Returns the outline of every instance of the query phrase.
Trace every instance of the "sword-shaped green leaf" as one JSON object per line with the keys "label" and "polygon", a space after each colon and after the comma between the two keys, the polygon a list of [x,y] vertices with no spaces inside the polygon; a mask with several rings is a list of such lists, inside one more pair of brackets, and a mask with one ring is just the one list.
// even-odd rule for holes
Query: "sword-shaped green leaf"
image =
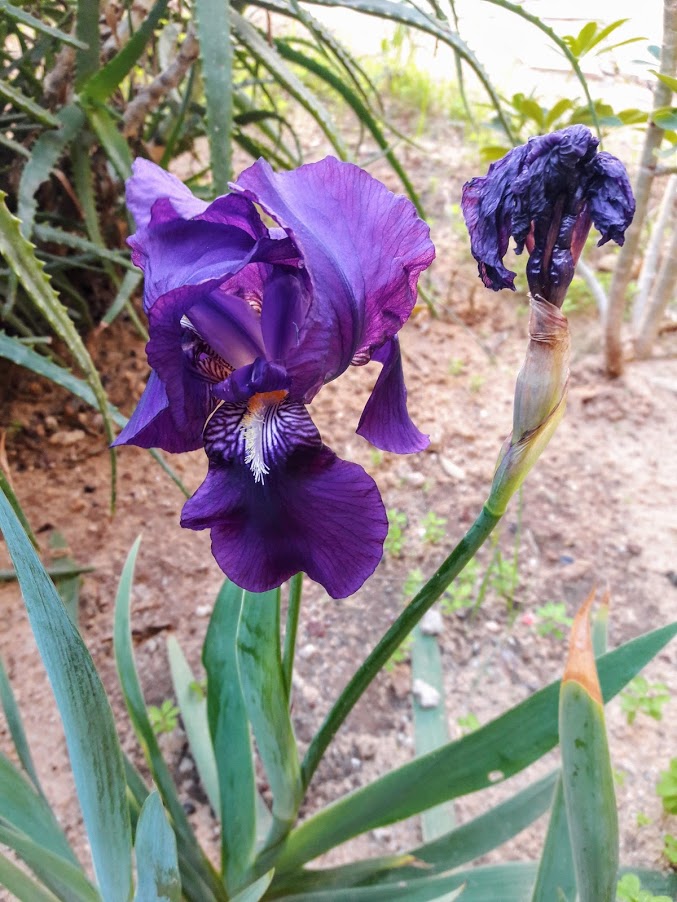
{"label": "sword-shaped green leaf", "polygon": [[131,835],[121,751],[110,706],[90,655],[4,494],[0,494],[0,525],[18,577],[32,629],[54,693],[63,724],[76,788],[92,852],[95,872],[105,902],[127,902],[131,888]]}
{"label": "sword-shaped green leaf", "polygon": [[[424,633],[419,623],[413,633],[413,643],[411,651],[411,667],[415,750],[417,755],[426,754],[448,743],[450,738],[444,696],[444,683],[441,656],[436,635]],[[452,830],[455,824],[453,802],[447,802],[431,808],[421,814],[421,819],[423,839],[427,842],[435,840]]]}
{"label": "sword-shaped green leaf", "polygon": [[24,833],[9,826],[0,819],[0,842],[14,851],[43,883],[50,890],[60,899],[70,902],[99,902],[103,899],[111,898],[110,892],[101,895],[89,881],[78,862],[74,864],[37,843]]}
{"label": "sword-shaped green leaf", "polygon": [[171,635],[167,641],[167,651],[175,694],[190,746],[192,756],[199,774],[202,785],[214,812],[220,813],[220,800],[217,768],[209,730],[206,695],[195,685],[196,681],[192,670],[176,638]]}
{"label": "sword-shaped green leaf", "polygon": [[181,902],[181,884],[178,867],[176,838],[169,824],[158,792],[154,791],[148,795],[142,807],[136,830],[135,847],[135,854],[137,866],[137,884],[134,902]]}
{"label": "sword-shaped green leaf", "polygon": [[47,801],[28,781],[6,756],[0,753],[0,817],[7,824],[31,838],[37,845],[56,854],[73,864],[77,864],[77,860]]}
{"label": "sword-shaped green leaf", "polygon": [[39,795],[44,795],[36,772],[23,726],[19,710],[2,658],[0,658],[0,700],[16,752],[22,767],[30,779]]}
{"label": "sword-shaped green leaf", "polygon": [[[558,707],[559,681],[536,693],[495,720],[457,741],[415,760],[328,806],[307,820],[292,832],[276,864],[276,873],[291,870],[342,842],[365,831],[403,819],[449,799],[484,788],[519,772],[555,746],[558,738]],[[605,655],[599,660],[599,670],[605,701],[609,700],[653,658],[677,633],[677,623],[644,635]]]}
{"label": "sword-shaped green leaf", "polygon": [[277,895],[284,896],[285,891],[305,891],[397,882],[401,879],[415,878],[424,873],[429,876],[439,874],[468,863],[474,859],[495,849],[522,831],[546,811],[550,803],[558,772],[554,772],[520,791],[512,797],[434,841],[417,847],[403,854],[363,860],[330,869],[307,869],[275,880],[274,887]]}
{"label": "sword-shaped green leaf", "polygon": [[249,726],[241,685],[237,651],[237,636],[243,601],[243,590],[227,581],[219,592],[210,621],[203,649],[203,661],[207,675],[207,714],[218,774],[220,804],[222,873],[230,893],[241,886],[253,862],[256,834],[256,812],[255,803],[256,787]]}
{"label": "sword-shaped green leaf", "polygon": [[129,552],[119,583],[115,606],[114,631],[114,653],[123,696],[138,740],[143,750],[153,778],[172,819],[173,827],[179,839],[180,861],[184,894],[190,886],[196,888],[190,898],[196,902],[219,902],[226,899],[225,891],[213,869],[198,844],[178,795],[168,767],[162,755],[154,732],[150,723],[133,656],[130,611],[134,566],[140,543],[138,538]]}
{"label": "sword-shaped green leaf", "polygon": [[572,628],[567,663],[561,686],[559,716],[563,790],[577,884],[579,902],[614,902],[616,889],[619,851],[618,820],[612,770],[605,724],[602,694],[595,663],[589,615],[595,594],[594,589],[576,616]]}
{"label": "sword-shaped green leaf", "polygon": [[0,887],[6,888],[20,902],[59,902],[59,898],[50,891],[36,882],[8,859],[0,853]]}
{"label": "sword-shaped green leaf", "polygon": [[294,821],[303,795],[300,772],[300,764],[290,716],[280,649],[280,594],[278,589],[261,594],[245,592],[237,637],[238,658],[244,701],[256,740],[259,753],[269,781],[273,797],[273,842],[277,831],[285,832]]}

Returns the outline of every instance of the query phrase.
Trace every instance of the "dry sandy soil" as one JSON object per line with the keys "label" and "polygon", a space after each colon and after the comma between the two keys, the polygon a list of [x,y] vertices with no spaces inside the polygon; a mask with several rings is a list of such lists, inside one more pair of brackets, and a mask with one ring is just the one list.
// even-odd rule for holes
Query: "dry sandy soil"
{"label": "dry sandy soil", "polygon": [[[472,712],[482,724],[561,674],[566,642],[536,632],[532,614],[546,602],[564,602],[570,616],[594,585],[610,584],[612,599],[610,641],[613,646],[674,619],[677,608],[677,416],[677,360],[668,335],[661,341],[660,358],[630,365],[625,378],[610,384],[601,372],[597,319],[591,312],[572,315],[573,351],[568,415],[524,487],[520,516],[514,500],[500,529],[499,546],[507,557],[517,548],[520,575],[511,613],[505,599],[493,589],[473,616],[466,611],[445,616],[441,645],[446,678],[446,707],[452,736],[459,734],[457,719]],[[455,209],[463,179],[479,169],[460,153],[458,135],[449,127],[431,146],[407,151],[409,167],[425,166],[438,174],[437,187],[424,193],[439,254],[427,285],[438,305],[438,318],[419,310],[402,333],[410,408],[419,426],[431,435],[431,448],[415,457],[376,454],[353,432],[378,368],[354,369],[322,391],[312,411],[325,439],[341,456],[361,463],[377,480],[386,504],[408,516],[401,556],[386,555],[372,579],[354,597],[336,603],[314,586],[307,587],[299,632],[294,718],[298,741],[303,748],[354,668],[403,606],[402,583],[412,568],[430,573],[471,523],[486,496],[500,444],[510,429],[514,380],[524,353],[527,321],[524,297],[485,292],[476,277]],[[112,699],[126,749],[137,755],[114,672],[111,643],[113,599],[124,558],[136,535],[143,533],[133,598],[134,647],[148,705],[172,696],[165,647],[166,637],[176,636],[196,669],[210,609],[223,576],[210,556],[208,535],[179,529],[182,494],[145,452],[132,448],[120,450],[119,502],[115,518],[109,513],[109,466],[96,413],[24,371],[5,371],[6,386],[0,408],[12,483],[45,550],[52,528],[63,532],[77,561],[95,569],[83,578],[80,613],[81,629]],[[677,643],[670,645],[647,669],[648,678],[665,682],[673,696],[660,723],[642,715],[629,727],[616,700],[607,709],[622,828],[622,859],[630,865],[660,867],[663,833],[677,833],[677,819],[663,817],[654,784],[677,750]],[[409,666],[405,663],[379,677],[339,734],[312,783],[305,810],[309,812],[413,756]],[[39,771],[59,816],[80,849],[81,828],[58,720],[15,583],[0,589],[0,649],[20,702]],[[148,374],[142,343],[122,321],[90,342],[113,402],[130,412]],[[196,779],[182,730],[163,740],[187,807],[205,841],[214,845],[217,830]],[[325,859],[334,863],[409,847],[420,840],[417,820],[362,836]],[[492,861],[536,857],[545,825],[544,820],[493,855]],[[519,785],[521,778],[455,804],[459,822],[482,811]],[[172,458],[171,464],[192,491],[200,484],[207,466],[202,452]],[[446,539],[435,545],[422,541],[421,520],[431,510],[446,520]],[[480,578],[494,551],[485,548],[480,555]],[[7,752],[11,740],[1,722],[0,747]],[[528,774],[530,780],[553,765],[546,761]],[[640,812],[652,823],[637,826]]]}

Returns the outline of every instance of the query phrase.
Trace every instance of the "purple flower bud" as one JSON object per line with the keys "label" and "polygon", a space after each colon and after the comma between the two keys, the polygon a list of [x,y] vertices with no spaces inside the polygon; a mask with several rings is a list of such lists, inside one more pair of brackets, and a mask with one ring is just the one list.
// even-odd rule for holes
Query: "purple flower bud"
{"label": "purple flower bud", "polygon": [[510,236],[514,238],[518,255],[526,246],[530,255],[527,274],[530,293],[561,307],[591,225],[601,233],[600,245],[611,239],[622,245],[636,205],[623,163],[606,152],[597,152],[598,139],[583,125],[575,125],[547,135],[535,137],[491,165],[486,176],[472,179],[463,187],[462,208],[471,239],[471,248],[485,286],[497,290],[514,287],[514,275],[503,264]]}

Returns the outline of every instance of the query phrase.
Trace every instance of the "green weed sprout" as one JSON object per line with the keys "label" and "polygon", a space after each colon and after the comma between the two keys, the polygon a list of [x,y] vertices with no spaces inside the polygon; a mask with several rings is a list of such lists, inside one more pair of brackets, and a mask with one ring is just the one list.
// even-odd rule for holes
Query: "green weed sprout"
{"label": "green weed sprout", "polygon": [[551,636],[556,639],[560,640],[564,638],[566,629],[572,625],[572,619],[566,615],[566,607],[564,603],[559,602],[557,603],[550,602],[538,608],[535,613],[538,619],[536,626],[537,633],[541,636]]}
{"label": "green weed sprout", "polygon": [[473,607],[475,602],[475,592],[478,574],[478,565],[476,559],[472,559],[452,584],[444,593],[440,601],[440,608],[443,614],[449,615],[461,609]]}
{"label": "green weed sprout", "polygon": [[657,896],[647,890],[642,889],[640,880],[638,876],[634,874],[625,874],[618,883],[617,890],[617,902],[673,902],[668,896],[663,895]]}
{"label": "green weed sprout", "polygon": [[446,518],[438,516],[434,511],[429,511],[422,520],[423,532],[423,541],[430,544],[437,544],[444,539],[446,532],[446,526],[447,522]]}
{"label": "green weed sprout", "polygon": [[628,725],[632,725],[638,713],[643,713],[658,721],[662,719],[662,710],[665,704],[670,701],[671,696],[665,683],[659,682],[652,684],[643,676],[638,676],[630,682],[628,686],[620,695],[621,706],[626,715]]}
{"label": "green weed sprout", "polygon": [[656,789],[658,796],[662,798],[663,806],[664,811],[669,814],[677,814],[677,757],[673,757],[670,762],[668,771],[662,771]]}
{"label": "green weed sprout", "polygon": [[467,714],[457,718],[456,722],[462,736],[468,735],[476,730],[480,728],[480,722],[476,715],[472,712],[468,712]]}
{"label": "green weed sprout", "polygon": [[664,837],[664,843],[663,854],[672,867],[677,867],[677,837],[667,833]]}
{"label": "green weed sprout", "polygon": [[404,663],[410,658],[410,652],[413,641],[413,635],[409,635],[394,652],[388,661],[384,666],[384,670],[389,673],[392,673],[397,665]]}
{"label": "green weed sprout", "polygon": [[148,715],[153,731],[156,736],[164,733],[171,733],[177,728],[180,711],[171,699],[165,699],[159,707],[152,705],[148,706]]}
{"label": "green weed sprout", "polygon": [[406,514],[396,509],[387,510],[387,515],[389,526],[388,533],[384,543],[384,549],[387,554],[397,557],[401,555],[405,541],[403,532],[407,525],[407,518]]}

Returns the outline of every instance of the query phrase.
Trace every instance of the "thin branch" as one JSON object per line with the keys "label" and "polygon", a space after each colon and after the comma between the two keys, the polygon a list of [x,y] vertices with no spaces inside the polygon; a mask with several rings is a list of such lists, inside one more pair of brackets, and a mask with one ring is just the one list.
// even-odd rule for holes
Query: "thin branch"
{"label": "thin branch", "polygon": [[654,286],[666,233],[670,222],[674,216],[674,207],[677,194],[677,177],[671,176],[663,196],[656,221],[654,225],[649,243],[645,252],[644,259],[638,282],[637,293],[634,300],[632,322],[633,330],[636,336],[641,332],[650,295]]}
{"label": "thin branch", "polygon": [[[605,326],[605,365],[608,374],[613,377],[621,376],[624,368],[621,335],[627,288],[631,278],[650,199],[650,191],[657,164],[656,156],[664,135],[664,130],[660,128],[650,119],[647,128],[638,174],[634,188],[637,206],[634,221],[626,233],[624,246],[618,258],[609,295],[609,302]],[[677,67],[677,0],[664,0],[663,33],[660,68],[661,73],[673,78]],[[672,97],[672,90],[658,79],[654,92],[654,110],[669,105]]]}
{"label": "thin branch", "polygon": [[606,294],[602,285],[597,278],[593,269],[587,264],[585,260],[581,257],[576,265],[576,274],[583,279],[591,293],[596,303],[601,319],[604,320],[607,311],[608,301]]}
{"label": "thin branch", "polygon": [[186,36],[175,58],[169,66],[148,85],[140,91],[127,108],[123,116],[123,135],[128,138],[137,136],[141,131],[148,114],[155,109],[168,93],[179,85],[199,55],[199,45],[192,24],[188,25]]}
{"label": "thin branch", "polygon": [[670,242],[657,278],[654,290],[641,329],[634,342],[635,351],[638,358],[645,358],[650,355],[653,343],[657,337],[664,313],[675,292],[675,285],[677,281],[677,229],[673,219],[673,229]]}

